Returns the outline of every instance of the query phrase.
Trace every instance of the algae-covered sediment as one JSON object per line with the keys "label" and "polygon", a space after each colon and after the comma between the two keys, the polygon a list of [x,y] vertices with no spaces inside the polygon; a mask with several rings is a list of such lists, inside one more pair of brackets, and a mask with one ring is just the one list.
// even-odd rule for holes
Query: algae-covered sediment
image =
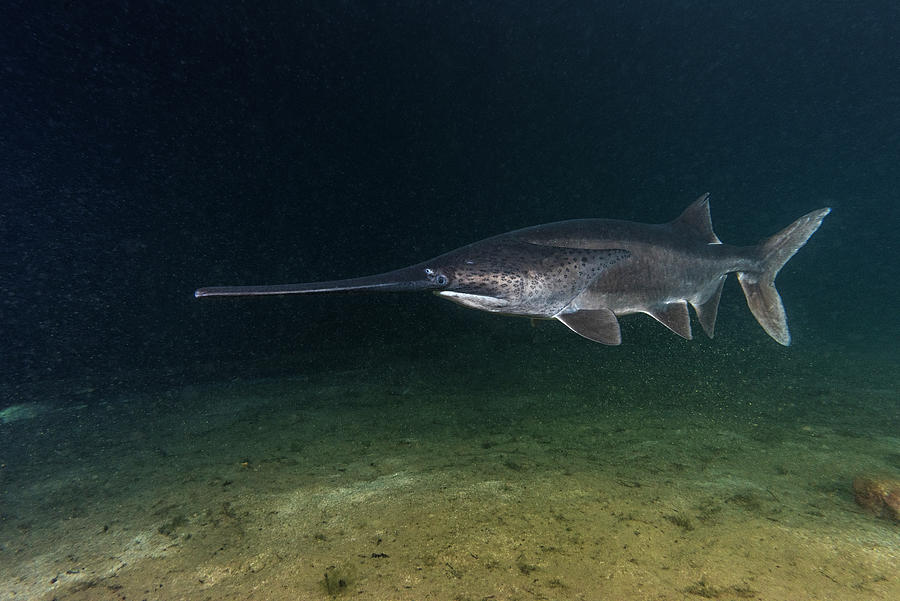
{"label": "algae-covered sediment", "polygon": [[828,370],[820,356],[798,351],[766,381],[755,379],[747,357],[696,354],[647,366],[645,354],[625,352],[580,380],[523,358],[529,374],[516,382],[509,371],[475,364],[456,371],[393,358],[343,373],[313,372],[286,377],[169,387],[124,400],[87,405],[76,413],[4,425],[0,599],[327,599],[335,597],[361,599],[890,599],[900,597],[900,545],[896,523],[867,514],[854,501],[852,481],[861,471],[895,473],[900,469],[894,377],[888,366],[859,361],[850,369]]}

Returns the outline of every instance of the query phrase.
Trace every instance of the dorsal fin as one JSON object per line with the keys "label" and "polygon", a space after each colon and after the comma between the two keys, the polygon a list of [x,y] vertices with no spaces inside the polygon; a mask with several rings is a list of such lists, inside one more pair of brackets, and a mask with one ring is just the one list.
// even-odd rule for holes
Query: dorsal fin
{"label": "dorsal fin", "polygon": [[678,218],[671,222],[672,227],[683,231],[693,237],[698,237],[710,244],[721,244],[721,242],[713,231],[709,208],[709,192],[702,195],[693,203],[687,208],[683,212]]}

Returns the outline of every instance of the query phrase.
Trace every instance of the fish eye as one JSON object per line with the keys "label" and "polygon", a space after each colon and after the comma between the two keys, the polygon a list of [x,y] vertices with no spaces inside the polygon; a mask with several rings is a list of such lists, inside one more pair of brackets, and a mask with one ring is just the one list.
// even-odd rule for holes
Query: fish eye
{"label": "fish eye", "polygon": [[424,268],[424,272],[432,282],[436,285],[441,287],[445,286],[449,284],[449,277],[444,274],[436,272],[433,268]]}

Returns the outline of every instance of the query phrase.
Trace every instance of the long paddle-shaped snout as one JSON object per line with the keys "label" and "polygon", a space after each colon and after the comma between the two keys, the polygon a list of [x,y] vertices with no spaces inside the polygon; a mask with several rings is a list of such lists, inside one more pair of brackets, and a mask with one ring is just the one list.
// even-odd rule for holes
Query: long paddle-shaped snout
{"label": "long paddle-shaped snout", "polygon": [[448,282],[447,277],[420,264],[380,274],[348,279],[306,283],[275,285],[206,287],[197,289],[194,294],[195,297],[231,296],[235,297],[297,294],[315,294],[369,292],[396,292],[438,290],[444,288]]}

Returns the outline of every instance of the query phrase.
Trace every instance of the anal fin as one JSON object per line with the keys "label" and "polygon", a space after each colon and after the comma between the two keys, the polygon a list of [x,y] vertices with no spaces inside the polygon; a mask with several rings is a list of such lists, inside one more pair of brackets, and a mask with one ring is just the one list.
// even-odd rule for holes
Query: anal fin
{"label": "anal fin", "polygon": [[686,301],[677,301],[664,304],[645,311],[648,314],[677,334],[688,340],[692,340],[692,336],[689,312]]}
{"label": "anal fin", "polygon": [[725,280],[727,276],[723,275],[719,280],[713,293],[704,301],[700,303],[691,302],[694,308],[702,327],[709,338],[713,338],[718,308]]}
{"label": "anal fin", "polygon": [[621,330],[616,316],[611,310],[605,309],[583,310],[556,315],[556,318],[576,333],[593,341],[609,345],[619,345],[621,341]]}

